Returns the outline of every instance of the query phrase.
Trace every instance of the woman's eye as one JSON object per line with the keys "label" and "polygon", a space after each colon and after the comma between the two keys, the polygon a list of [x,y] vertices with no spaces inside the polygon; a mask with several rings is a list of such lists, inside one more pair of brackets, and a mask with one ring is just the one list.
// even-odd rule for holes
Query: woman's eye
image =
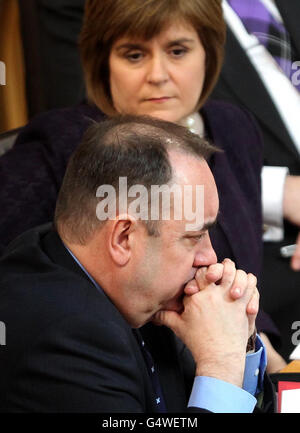
{"label": "woman's eye", "polygon": [[184,56],[187,52],[187,49],[185,48],[175,48],[171,50],[171,53],[173,57],[180,57]]}
{"label": "woman's eye", "polygon": [[142,59],[143,55],[141,52],[134,52],[132,53],[127,53],[125,56],[128,60],[132,62],[136,62]]}

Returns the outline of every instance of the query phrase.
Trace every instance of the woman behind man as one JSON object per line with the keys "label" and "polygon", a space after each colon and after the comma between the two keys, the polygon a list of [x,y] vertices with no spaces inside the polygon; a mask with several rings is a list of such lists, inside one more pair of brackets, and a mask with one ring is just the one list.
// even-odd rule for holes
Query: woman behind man
{"label": "woman behind man", "polygon": [[[104,114],[108,116],[125,113],[153,116],[185,125],[196,133],[206,136],[225,151],[214,156],[209,162],[217,183],[220,199],[220,216],[218,225],[210,235],[220,261],[229,256],[243,270],[259,276],[262,254],[260,192],[261,148],[260,135],[251,117],[246,113],[226,104],[212,102],[203,106],[216,82],[220,70],[225,36],[225,26],[222,15],[221,2],[217,0],[87,0],[80,47],[88,95],[90,103],[68,109],[52,111],[36,118],[23,130],[13,149],[0,160],[0,203],[3,209],[0,219],[0,242],[5,244],[25,230],[39,224],[52,220],[55,203],[69,157],[79,142],[91,119],[100,120]],[[267,316],[261,313],[257,321],[259,331],[267,333],[275,343],[278,335],[274,325]],[[272,350],[270,369],[274,371],[283,365],[281,358]]]}

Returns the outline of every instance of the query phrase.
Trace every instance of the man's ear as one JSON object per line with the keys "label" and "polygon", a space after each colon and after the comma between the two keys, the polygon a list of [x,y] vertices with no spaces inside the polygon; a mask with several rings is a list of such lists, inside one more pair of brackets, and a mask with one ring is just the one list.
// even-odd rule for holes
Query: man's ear
{"label": "man's ear", "polygon": [[137,228],[137,222],[135,218],[127,214],[119,215],[112,223],[112,227],[109,238],[109,243],[108,248],[112,259],[117,265],[122,266],[126,265],[130,259],[132,253],[132,249],[134,242],[132,242],[132,235],[136,232]]}

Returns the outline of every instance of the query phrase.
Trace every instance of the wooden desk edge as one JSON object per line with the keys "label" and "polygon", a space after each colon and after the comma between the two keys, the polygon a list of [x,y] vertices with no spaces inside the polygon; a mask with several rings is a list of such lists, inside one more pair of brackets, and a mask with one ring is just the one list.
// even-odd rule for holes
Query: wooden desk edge
{"label": "wooden desk edge", "polygon": [[280,373],[300,373],[300,360],[295,360],[293,361],[287,365],[284,369],[280,370]]}

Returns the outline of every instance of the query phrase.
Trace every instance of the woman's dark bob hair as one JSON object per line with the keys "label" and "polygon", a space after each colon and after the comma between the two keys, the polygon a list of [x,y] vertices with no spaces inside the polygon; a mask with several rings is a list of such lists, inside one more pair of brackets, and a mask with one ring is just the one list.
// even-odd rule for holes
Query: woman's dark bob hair
{"label": "woman's dark bob hair", "polygon": [[197,110],[201,107],[211,92],[217,80],[222,65],[226,28],[223,18],[221,0],[86,0],[84,20],[79,43],[88,97],[92,101],[107,115],[113,115],[117,114],[111,98],[109,79],[109,58],[112,45],[123,36],[148,40],[157,35],[165,28],[172,23],[178,21],[187,23],[195,29],[204,47],[206,54],[206,74],[202,93],[198,102]]}

